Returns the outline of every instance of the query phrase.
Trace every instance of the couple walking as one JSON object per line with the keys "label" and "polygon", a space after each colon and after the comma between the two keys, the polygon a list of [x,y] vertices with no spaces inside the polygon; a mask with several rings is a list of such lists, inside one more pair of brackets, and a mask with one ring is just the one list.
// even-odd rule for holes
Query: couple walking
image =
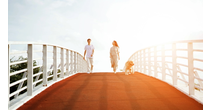
{"label": "couple walking", "polygon": [[[112,44],[113,45],[110,49],[110,55],[111,63],[111,67],[112,67],[115,74],[116,74],[116,72],[118,65],[118,60],[120,60],[119,51],[119,47],[116,41],[113,41]],[[95,46],[91,45],[91,39],[87,39],[88,46],[87,44],[84,49],[85,50],[84,53],[84,58],[83,58],[85,61],[85,55],[87,60],[88,64],[88,68],[90,64],[91,66],[91,74],[93,71],[93,61],[94,47]],[[90,73],[89,69],[88,71],[88,75]]]}

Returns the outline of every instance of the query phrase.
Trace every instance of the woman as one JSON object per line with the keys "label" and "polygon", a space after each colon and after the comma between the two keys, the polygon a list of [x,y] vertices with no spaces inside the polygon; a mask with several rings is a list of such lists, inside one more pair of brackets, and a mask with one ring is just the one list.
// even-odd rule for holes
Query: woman
{"label": "woman", "polygon": [[113,41],[112,44],[113,45],[110,49],[110,53],[111,63],[111,67],[112,67],[115,74],[116,74],[116,72],[118,65],[118,60],[120,60],[119,51],[119,47],[116,41]]}

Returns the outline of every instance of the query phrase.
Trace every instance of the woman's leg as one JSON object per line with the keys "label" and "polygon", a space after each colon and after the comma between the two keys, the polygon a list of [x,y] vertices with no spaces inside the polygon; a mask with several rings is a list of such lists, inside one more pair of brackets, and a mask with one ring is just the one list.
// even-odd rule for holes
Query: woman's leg
{"label": "woman's leg", "polygon": [[116,68],[113,68],[114,73],[116,73]]}
{"label": "woman's leg", "polygon": [[112,57],[110,58],[111,64],[111,68],[115,67],[114,66],[113,62],[113,58]]}

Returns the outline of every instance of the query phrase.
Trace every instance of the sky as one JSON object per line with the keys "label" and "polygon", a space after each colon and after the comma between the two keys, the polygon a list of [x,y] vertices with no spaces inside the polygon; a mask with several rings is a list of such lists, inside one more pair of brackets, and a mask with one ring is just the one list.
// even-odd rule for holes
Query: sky
{"label": "sky", "polygon": [[[203,39],[204,50],[203,59],[205,59],[203,62],[204,66],[203,71],[205,73],[210,73],[209,65],[211,60],[209,37],[211,36],[210,31],[211,22],[210,10],[210,0],[131,0],[105,0],[107,1],[99,0],[9,0],[7,1],[0,1],[0,32],[1,38],[6,38],[6,41],[29,41],[47,43],[59,45],[75,50],[82,54],[87,38],[92,38],[92,43],[95,47],[94,66],[95,64],[94,71],[112,71],[110,67],[109,53],[109,49],[113,40],[117,40],[120,47],[120,55],[121,59],[119,62],[119,68],[123,68],[124,64],[129,57],[136,51],[149,46],[176,40],[197,39]],[[209,103],[211,90],[209,89],[210,79],[210,74],[204,74],[203,80],[204,92],[203,91],[204,101],[203,108],[209,110],[211,107]],[[4,44],[1,50],[7,51],[7,42],[1,39],[1,44]],[[4,84],[6,79],[4,77],[1,84],[7,90],[8,86]],[[1,95],[7,100],[7,91],[5,91],[1,91],[6,93]],[[3,59],[5,63],[8,59]],[[1,66],[6,66],[3,62]],[[6,109],[8,104],[4,104]],[[6,58],[8,55],[4,54]],[[6,103],[8,102],[1,100]]]}
{"label": "sky", "polygon": [[120,47],[120,55],[119,68],[118,70],[123,68],[125,63],[134,52],[143,48],[166,42],[181,40],[203,39],[203,6],[202,0],[23,0],[19,1],[15,0],[8,0],[8,41],[22,41],[35,42],[48,43],[62,46],[76,51],[83,55],[85,45],[87,44],[86,40],[91,37],[92,41],[91,44],[93,44],[95,48],[94,59],[94,71],[112,71],[110,64],[109,52],[112,45],[112,41],[116,40]]}

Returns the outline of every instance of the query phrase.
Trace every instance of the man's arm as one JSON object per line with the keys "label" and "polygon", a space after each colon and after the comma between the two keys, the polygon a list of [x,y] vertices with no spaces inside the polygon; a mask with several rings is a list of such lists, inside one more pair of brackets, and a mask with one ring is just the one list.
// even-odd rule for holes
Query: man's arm
{"label": "man's arm", "polygon": [[94,48],[92,51],[91,57],[92,57],[94,53]]}

